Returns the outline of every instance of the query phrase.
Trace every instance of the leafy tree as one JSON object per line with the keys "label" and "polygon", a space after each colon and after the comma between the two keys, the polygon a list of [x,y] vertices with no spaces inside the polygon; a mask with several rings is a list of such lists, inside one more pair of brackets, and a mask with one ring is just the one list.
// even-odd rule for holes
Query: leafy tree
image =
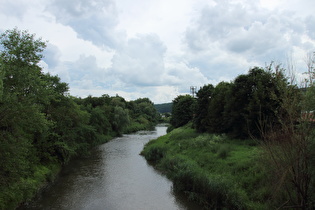
{"label": "leafy tree", "polygon": [[41,69],[38,65],[38,63],[43,56],[42,53],[47,44],[40,39],[35,39],[35,34],[30,34],[26,31],[19,31],[16,29],[12,30],[8,30],[1,35],[1,44],[3,48],[1,52],[2,63],[2,67],[5,71],[5,76],[3,80],[4,92],[6,92],[16,96],[20,100],[30,100],[34,101],[36,96],[37,92],[41,90],[41,84],[40,80],[41,74]]}
{"label": "leafy tree", "polygon": [[226,105],[230,99],[230,95],[229,91],[231,90],[231,85],[233,84],[226,82],[220,82],[214,89],[210,103],[208,109],[208,113],[206,117],[206,119],[207,131],[211,133],[227,133],[228,129],[227,124],[227,120],[224,114]]}
{"label": "leafy tree", "polygon": [[111,98],[110,106],[111,104],[113,107],[118,106],[124,108],[126,108],[126,102],[124,98],[117,95],[116,96]]}
{"label": "leafy tree", "polygon": [[125,128],[129,125],[130,121],[129,114],[128,115],[128,110],[121,108],[123,107],[117,106],[113,108],[115,109],[114,110],[112,122],[113,130],[117,132],[120,136],[122,134]]}
{"label": "leafy tree", "polygon": [[139,129],[141,127],[144,129],[150,129],[157,123],[159,116],[159,115],[156,110],[153,103],[150,99],[146,98],[140,98],[133,101],[131,101],[126,103],[126,107],[129,111],[130,121],[130,126],[128,126],[128,132],[132,132]]}
{"label": "leafy tree", "polygon": [[138,109],[138,113],[145,116],[145,118],[151,122],[155,123],[157,121],[158,115],[158,114],[155,108],[153,103],[150,99],[146,98],[140,98],[134,101],[137,105]]}
{"label": "leafy tree", "polygon": [[224,115],[225,119],[227,119],[228,132],[237,137],[247,137],[249,134],[257,137],[260,135],[259,126],[261,120],[265,121],[266,129],[277,122],[275,115],[281,102],[281,89],[279,89],[279,82],[283,83],[283,88],[287,88],[285,85],[285,78],[279,73],[274,74],[268,70],[266,70],[256,67],[251,69],[247,75],[241,75],[237,77],[231,87],[230,96],[229,94],[230,100],[227,101],[226,108]]}
{"label": "leafy tree", "polygon": [[4,89],[3,85],[3,81],[5,74],[5,70],[3,66],[3,62],[0,56],[0,102],[2,102],[3,90]]}
{"label": "leafy tree", "polygon": [[194,110],[196,102],[194,98],[192,96],[188,95],[180,95],[173,100],[172,115],[171,120],[170,122],[172,126],[176,128],[182,126],[186,124],[193,119],[194,115]]}
{"label": "leafy tree", "polygon": [[46,43],[39,39],[35,39],[35,34],[30,34],[26,31],[21,31],[16,28],[14,29],[5,31],[1,36],[1,44],[3,48],[1,55],[5,63],[9,62],[16,63],[25,63],[30,65],[34,65],[38,64],[43,57],[42,53],[46,47]]}
{"label": "leafy tree", "polygon": [[213,85],[209,84],[204,86],[197,92],[197,107],[195,113],[196,117],[195,115],[194,123],[196,127],[197,130],[201,132],[205,132],[207,129],[207,121],[208,109],[210,102],[211,102],[214,89]]}
{"label": "leafy tree", "polygon": [[110,123],[108,114],[109,110],[106,106],[97,106],[91,110],[91,114],[90,123],[96,130],[98,134],[104,135],[108,135],[111,130],[111,125]]}
{"label": "leafy tree", "polygon": [[0,62],[0,75],[2,100],[0,100],[0,157],[1,161],[0,185],[7,186],[20,180],[21,177],[25,177],[31,174],[33,170],[32,166],[38,161],[37,152],[33,145],[34,141],[39,134],[45,133],[50,125],[50,123],[40,111],[39,106],[36,100],[38,92],[41,91],[41,74],[39,66],[37,64],[42,56],[41,52],[45,46],[45,43],[26,32],[21,32],[16,29],[9,30],[2,34],[0,40],[1,47]]}

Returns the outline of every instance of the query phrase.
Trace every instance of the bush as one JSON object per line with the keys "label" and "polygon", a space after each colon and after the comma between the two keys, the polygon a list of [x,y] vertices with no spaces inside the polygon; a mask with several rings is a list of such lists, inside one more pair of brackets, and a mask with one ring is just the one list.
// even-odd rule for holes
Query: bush
{"label": "bush", "polygon": [[245,209],[246,202],[248,202],[248,199],[246,195],[243,191],[237,189],[230,180],[219,175],[208,175],[194,162],[180,155],[177,155],[172,157],[166,156],[159,165],[166,173],[169,178],[173,180],[173,189],[176,191],[181,191],[188,195],[189,199],[193,200],[198,202],[208,209],[219,209],[223,207],[230,209]]}
{"label": "bush", "polygon": [[197,133],[189,124],[183,127],[177,128],[168,134],[150,142],[145,147],[143,153],[149,153],[146,157],[153,158],[158,161],[154,163],[156,167],[168,176],[173,182],[173,189],[187,194],[188,198],[196,201],[206,208],[213,209],[268,209],[270,203],[265,201],[270,199],[270,195],[267,190],[268,183],[266,179],[266,173],[258,160],[261,148],[252,146],[252,140],[246,140],[228,139],[227,135],[203,134]]}
{"label": "bush", "polygon": [[231,149],[230,145],[226,144],[222,144],[221,146],[220,144],[219,150],[217,152],[218,157],[222,159],[224,159],[228,157],[231,151]]}
{"label": "bush", "polygon": [[155,161],[155,162],[160,160],[165,156],[167,149],[164,147],[157,145],[158,146],[154,146],[156,145],[149,147],[146,151],[141,153],[146,159],[146,160],[151,161]]}
{"label": "bush", "polygon": [[168,133],[169,133],[176,128],[171,125],[169,127],[168,125],[167,132]]}

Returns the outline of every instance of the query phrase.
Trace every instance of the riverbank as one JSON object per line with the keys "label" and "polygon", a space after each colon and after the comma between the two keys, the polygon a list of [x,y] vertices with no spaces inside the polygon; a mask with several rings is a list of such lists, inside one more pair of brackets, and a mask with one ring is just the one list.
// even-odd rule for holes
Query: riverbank
{"label": "riverbank", "polygon": [[202,208],[193,202],[189,202],[182,194],[173,193],[171,190],[172,182],[148,164],[144,158],[139,155],[144,145],[150,140],[166,134],[166,127],[159,125],[152,131],[142,131],[121,136],[114,139],[91,150],[92,154],[89,156],[72,160],[68,165],[63,168],[55,183],[42,193],[40,197],[34,202],[27,206],[23,206],[18,210],[55,209],[78,209],[82,210],[99,209],[165,209],[169,210],[184,209],[198,210]]}
{"label": "riverbank", "polygon": [[197,133],[190,125],[178,128],[163,136],[146,144],[141,154],[157,168],[169,177],[173,182],[173,187],[175,191],[183,191],[190,199],[198,202],[208,209],[228,208],[229,209],[268,209],[266,201],[269,197],[268,185],[265,174],[264,169],[260,164],[259,158],[260,150],[255,141],[251,140],[244,140],[228,139],[225,135],[202,134]]}
{"label": "riverbank", "polygon": [[[113,133],[110,135],[104,135],[99,138],[98,142],[95,142],[87,147],[77,152],[70,157],[70,158],[65,165],[57,161],[52,161],[45,164],[33,165],[30,166],[30,175],[26,178],[21,178],[13,184],[6,186],[1,186],[0,195],[0,210],[15,209],[22,205],[30,203],[48,187],[54,183],[56,179],[59,175],[62,168],[70,162],[70,160],[76,158],[80,156],[88,156],[92,148],[105,143],[120,135]],[[131,133],[142,130],[152,130],[152,125],[148,123],[146,124],[132,124],[126,129],[126,133]],[[76,148],[72,148],[73,150]]]}
{"label": "riverbank", "polygon": [[0,193],[0,209],[16,209],[22,202],[25,203],[31,202],[34,197],[40,193],[50,184],[55,180],[59,173],[62,168],[60,164],[56,163],[52,163],[47,165],[38,165],[31,170],[33,175],[26,178],[22,178],[17,182],[7,187],[3,186]]}

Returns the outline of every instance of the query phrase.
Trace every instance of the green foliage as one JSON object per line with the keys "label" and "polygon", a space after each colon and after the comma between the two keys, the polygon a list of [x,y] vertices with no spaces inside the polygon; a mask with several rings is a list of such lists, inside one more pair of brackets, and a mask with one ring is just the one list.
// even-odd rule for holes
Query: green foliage
{"label": "green foliage", "polygon": [[26,178],[21,178],[7,187],[2,187],[0,191],[0,209],[14,209],[23,201],[29,202],[39,191],[45,184],[45,183],[50,182],[55,179],[56,174],[60,171],[60,166],[55,164],[51,164],[46,166],[42,165],[35,166],[32,170],[32,175]]}
{"label": "green foliage", "polygon": [[[207,131],[211,133],[226,133],[234,137],[243,138],[253,137],[260,138],[262,122],[263,124],[263,129],[268,130],[279,124],[278,112],[284,112],[281,114],[285,115],[285,111],[280,107],[284,104],[282,100],[288,89],[297,89],[296,87],[289,85],[283,73],[284,70],[279,68],[274,73],[269,69],[254,67],[247,74],[239,75],[232,83],[222,82],[215,87],[211,85],[207,85],[200,89],[197,95],[197,104],[195,112],[194,125],[198,131],[203,132]],[[298,94],[298,91],[291,91],[292,94]]]}
{"label": "green foliage", "polygon": [[196,127],[199,132],[205,132],[207,129],[207,117],[209,109],[208,109],[214,90],[214,89],[213,85],[209,84],[208,85],[204,85],[197,93],[197,107],[195,113],[194,123]]}
{"label": "green foliage", "polygon": [[[286,89],[281,89],[283,92],[282,105],[277,111],[276,115],[279,120],[278,124],[273,130],[262,131],[263,141],[262,146],[264,154],[262,160],[265,164],[268,171],[268,176],[273,187],[273,203],[275,208],[286,208],[313,209],[313,205],[314,191],[312,191],[314,181],[313,176],[314,164],[312,156],[314,155],[313,150],[314,131],[313,114],[309,109],[311,108],[308,98],[301,99],[300,91],[295,88],[292,84],[291,87]],[[314,99],[309,98],[310,102]],[[275,183],[274,180],[280,180]]]}
{"label": "green foliage", "polygon": [[35,40],[35,34],[29,34],[28,31],[21,31],[16,28],[15,29],[6,31],[0,36],[1,40],[1,44],[4,49],[2,50],[1,55],[5,63],[10,62],[14,62],[18,63],[23,62],[28,64],[32,64],[36,65],[40,61],[43,56],[42,53],[47,44],[40,39]]}
{"label": "green foliage", "polygon": [[315,86],[310,86],[312,87],[308,87],[306,91],[304,96],[304,100],[302,100],[302,104],[301,104],[303,108],[303,111],[308,112],[314,111],[315,109]]}
{"label": "green foliage", "polygon": [[217,154],[219,158],[223,159],[227,158],[231,151],[231,148],[229,144],[222,144],[221,146],[220,144],[219,150],[218,148]]}
{"label": "green foliage", "polygon": [[139,99],[134,102],[128,102],[120,96],[111,97],[104,95],[97,97],[90,96],[85,99],[75,98],[68,95],[68,84],[61,82],[59,77],[43,73],[41,68],[38,64],[41,58],[46,43],[25,31],[13,29],[2,34],[0,38],[0,155],[0,209],[14,209],[21,203],[30,200],[47,181],[52,181],[54,176],[58,171],[51,165],[59,167],[67,163],[74,156],[88,154],[91,147],[107,141],[113,137],[121,134],[127,130],[131,121],[133,126],[129,130],[147,129],[157,122],[157,113],[150,99]]}
{"label": "green foliage", "polygon": [[3,81],[5,74],[5,68],[4,70],[2,63],[4,62],[1,60],[2,58],[0,57],[0,102],[2,102],[3,92],[4,88],[3,85]]}
{"label": "green foliage", "polygon": [[172,126],[176,128],[182,126],[186,124],[193,119],[195,104],[196,104],[195,100],[192,96],[188,95],[180,95],[173,100],[172,114],[170,122]]}
{"label": "green foliage", "polygon": [[113,119],[113,123],[112,121],[114,132],[115,130],[118,134],[122,134],[122,133],[127,126],[129,125],[130,121],[128,111],[122,108],[122,107],[117,106],[115,107],[114,108]]}
{"label": "green foliage", "polygon": [[185,126],[175,129],[166,135],[151,141],[146,144],[141,154],[148,160],[153,161],[154,165],[168,176],[173,182],[174,190],[181,191],[187,194],[188,198],[200,202],[205,208],[212,209],[267,209],[269,204],[265,202],[271,197],[271,192],[265,187],[267,183],[266,176],[263,166],[258,163],[260,148],[256,146],[253,140],[242,140],[230,139],[225,135],[205,134],[201,134],[192,129],[190,124]]}
{"label": "green foliage", "polygon": [[205,126],[207,126],[207,131],[211,133],[227,133],[228,131],[228,124],[227,122],[230,116],[226,116],[225,112],[225,108],[230,98],[231,83],[225,82],[220,82],[214,89],[209,105],[209,106],[205,108],[208,109],[207,115],[206,117]]}
{"label": "green foliage", "polygon": [[157,145],[158,146],[153,146],[149,149],[151,150],[146,150],[146,152],[140,153],[145,156],[145,158],[149,161],[158,161],[162,159],[165,155],[166,151],[166,147]]}
{"label": "green foliage", "polygon": [[171,113],[172,111],[172,103],[164,103],[162,104],[155,104],[154,106],[158,112],[163,114],[166,113]]}

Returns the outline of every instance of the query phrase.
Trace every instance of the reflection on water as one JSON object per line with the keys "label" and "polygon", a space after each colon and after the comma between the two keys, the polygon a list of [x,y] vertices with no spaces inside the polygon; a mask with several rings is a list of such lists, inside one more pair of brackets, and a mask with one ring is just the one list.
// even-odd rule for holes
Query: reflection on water
{"label": "reflection on water", "polygon": [[148,165],[145,159],[139,155],[145,143],[162,135],[166,134],[166,126],[157,126],[155,131],[144,131],[114,139],[113,140],[94,149],[91,156],[87,158],[72,161],[69,165],[62,170],[60,177],[54,185],[47,190],[40,199],[30,206],[21,208],[28,209],[88,209],[99,210],[106,209],[110,210],[155,209],[201,209],[194,204],[187,202],[182,196],[174,195],[171,189],[172,183],[164,176]]}

